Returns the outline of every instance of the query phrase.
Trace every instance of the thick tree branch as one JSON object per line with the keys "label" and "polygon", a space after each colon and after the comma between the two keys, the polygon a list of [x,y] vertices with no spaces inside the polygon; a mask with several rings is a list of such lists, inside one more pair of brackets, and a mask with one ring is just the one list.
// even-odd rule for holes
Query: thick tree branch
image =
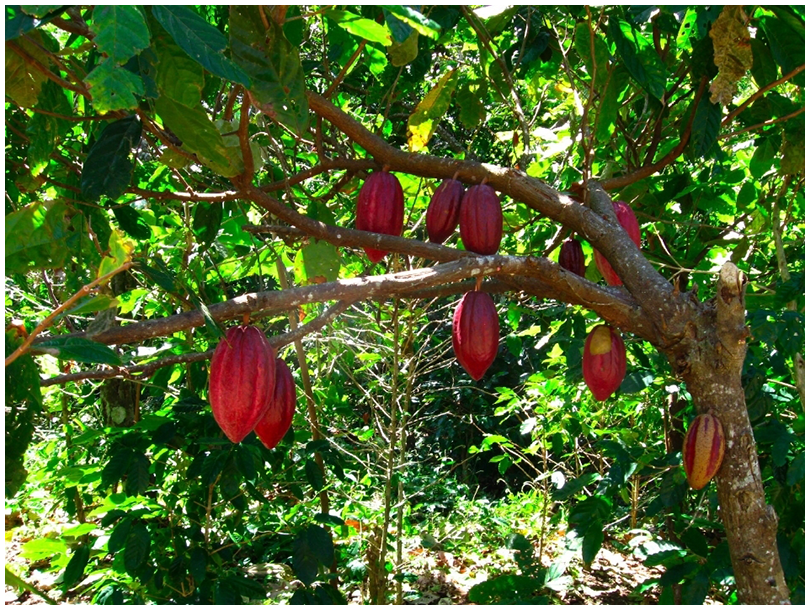
{"label": "thick tree branch", "polygon": [[[92,379],[104,379],[120,377],[133,378],[137,373],[139,378],[146,378],[160,368],[176,364],[183,364],[207,360],[212,357],[214,349],[203,352],[198,352],[175,355],[159,359],[147,364],[126,367],[97,369],[62,375],[45,380],[40,383],[41,387],[64,384],[68,382]],[[347,301],[339,301],[318,317],[288,333],[268,338],[270,344],[278,350],[282,347],[302,338],[307,335],[333,323],[336,318],[352,304]]]}
{"label": "thick tree branch", "polygon": [[[418,290],[473,277],[531,275],[544,279],[539,283],[528,278],[520,278],[515,284],[517,289],[537,290],[550,297],[558,296],[563,289],[572,296],[572,302],[586,306],[625,329],[657,344],[659,340],[647,318],[633,301],[622,290],[599,287],[545,259],[532,257],[495,256],[467,256],[455,261],[435,266],[380,276],[370,276],[343,280],[312,286],[296,287],[289,290],[246,294],[224,302],[210,305],[208,309],[211,316],[218,321],[234,319],[262,310],[265,315],[281,312],[302,304],[339,300],[353,301],[396,295],[406,295]],[[118,345],[138,342],[205,325],[202,311],[194,310],[159,319],[148,320],[106,330],[93,336],[93,340],[101,343]],[[548,278],[554,278],[554,287],[544,283]],[[84,333],[63,336],[86,336]]]}
{"label": "thick tree branch", "polygon": [[[677,326],[683,317],[676,315],[677,301],[670,284],[646,261],[615,220],[611,205],[599,214],[523,172],[480,163],[440,158],[425,154],[409,154],[393,147],[317,94],[309,92],[308,97],[311,109],[330,122],[371,153],[379,163],[390,165],[392,169],[426,177],[451,178],[457,173],[457,178],[469,184],[478,184],[485,178],[493,187],[580,234],[605,255],[621,278],[628,277],[627,288],[640,302],[639,295],[650,304],[647,313],[651,321],[662,334],[678,334],[683,330]],[[446,261],[453,249],[424,244],[407,253]],[[317,228],[311,219],[298,223],[286,211],[278,210],[288,215],[284,219],[307,232]],[[390,240],[401,239],[379,236],[374,248],[401,251]],[[558,299],[583,305],[579,300],[570,300],[561,292]],[[317,238],[326,239],[325,224]],[[267,203],[250,196],[256,202],[268,209]],[[543,281],[553,285],[551,272]],[[696,99],[703,93],[700,87]]]}

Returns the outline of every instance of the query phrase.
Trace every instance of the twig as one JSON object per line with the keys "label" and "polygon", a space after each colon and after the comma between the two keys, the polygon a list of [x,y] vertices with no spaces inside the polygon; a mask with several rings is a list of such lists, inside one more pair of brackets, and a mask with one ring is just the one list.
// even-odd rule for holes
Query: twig
{"label": "twig", "polygon": [[805,107],[803,107],[783,117],[774,119],[770,119],[761,123],[757,124],[720,136],[721,139],[726,139],[764,127],[788,120],[797,116],[805,112]]}
{"label": "twig", "polygon": [[806,69],[804,63],[781,78],[763,87],[753,94],[725,117],[720,125],[724,127],[743,111],[752,103],[771,89],[789,80]]}
{"label": "twig", "polygon": [[93,288],[104,283],[117,274],[128,269],[132,266],[132,262],[127,262],[112,271],[84,286],[57,308],[36,327],[16,350],[9,356],[5,360],[6,367],[27,351],[38,334],[50,327],[56,317],[61,313],[71,307],[74,303],[88,294]]}

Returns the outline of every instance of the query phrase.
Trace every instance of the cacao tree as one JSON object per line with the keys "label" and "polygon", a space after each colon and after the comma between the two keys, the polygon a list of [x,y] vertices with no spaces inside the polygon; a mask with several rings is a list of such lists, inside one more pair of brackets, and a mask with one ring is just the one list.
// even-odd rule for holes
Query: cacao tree
{"label": "cacao tree", "polygon": [[[423,305],[451,295],[461,306],[443,311],[460,364],[483,384],[498,350],[493,295],[499,304],[556,302],[579,329],[576,358],[606,357],[585,339],[585,320],[607,324],[612,338],[643,344],[666,360],[670,403],[655,406],[668,423],[659,430],[672,456],[681,450],[667,435],[684,434],[692,417],[711,413],[724,431],[724,457],[713,479],[740,602],[785,603],[792,598],[781,560],[803,548],[804,516],[781,547],[779,519],[803,498],[804,350],[804,8],[783,6],[429,7],[379,6],[7,6],[6,11],[6,494],[13,496],[25,475],[20,449],[28,445],[43,403],[32,368],[41,367],[43,390],[114,378],[134,379],[142,392],[138,431],[93,432],[63,405],[61,436],[71,465],[82,444],[99,438],[109,452],[100,467],[101,488],[144,499],[151,481],[171,470],[163,455],[175,451],[202,502],[189,511],[196,532],[179,544],[171,511],[160,524],[134,503],[97,510],[141,598],[163,599],[164,580],[182,572],[174,591],[231,604],[247,584],[235,571],[212,576],[214,562],[231,560],[227,545],[213,549],[212,523],[223,502],[238,497],[238,518],[280,481],[305,477],[318,500],[322,522],[303,523],[294,540],[268,543],[287,553],[302,583],[297,602],[332,603],[334,588],[315,584],[318,573],[336,574],[337,557],[329,535],[330,501],[328,475],[343,468],[324,407],[339,409],[341,390],[312,390],[327,370],[349,384],[353,373],[329,338],[360,305],[378,303],[376,324],[391,336],[385,387],[391,403],[375,411],[386,468],[385,520],[369,537],[370,599],[385,602],[386,536],[392,521],[401,523],[410,403],[420,383],[414,354],[429,344],[430,309]],[[208,378],[209,362],[226,328],[247,320],[268,332],[267,355],[291,345],[309,457],[301,461],[277,434],[257,432],[263,441],[231,445],[204,414],[218,412],[250,384],[227,367]],[[756,438],[779,452],[767,495],[752,420],[761,424]],[[90,550],[72,553],[65,586],[78,582],[90,557]],[[175,559],[147,560],[152,543],[179,547]],[[257,408],[228,438],[239,442],[261,419]],[[433,219],[433,193],[446,193],[449,218]],[[81,508],[85,482],[64,489],[73,509]],[[304,343],[316,337],[335,357],[305,353]],[[116,602],[121,590],[101,582],[98,595]],[[582,549],[603,544],[601,521]],[[562,256],[558,249],[571,238],[586,247]],[[605,385],[620,387],[627,359],[621,344],[621,376]],[[583,388],[580,362],[567,379]],[[167,403],[162,389],[179,384],[183,388]],[[621,402],[622,389],[596,398]],[[270,400],[276,381],[269,382],[259,402]]]}

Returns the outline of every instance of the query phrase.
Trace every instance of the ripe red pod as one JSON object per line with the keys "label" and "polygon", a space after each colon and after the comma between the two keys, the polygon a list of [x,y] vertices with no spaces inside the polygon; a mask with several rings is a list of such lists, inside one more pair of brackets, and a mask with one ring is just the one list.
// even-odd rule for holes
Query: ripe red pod
{"label": "ripe red pod", "polygon": [[626,353],[623,341],[617,332],[607,325],[598,325],[589,334],[585,342],[583,358],[583,375],[586,383],[596,400],[604,401],[619,388],[626,373]]}
{"label": "ripe red pod", "polygon": [[434,243],[441,244],[453,233],[458,223],[461,203],[465,190],[463,185],[460,181],[452,179],[445,179],[433,194],[427,210],[426,223],[429,240]]}
{"label": "ripe red pod", "polygon": [[215,419],[228,438],[235,443],[241,442],[264,415],[272,399],[276,380],[275,350],[271,347],[264,334],[257,327],[243,325],[230,328],[215,350],[211,363],[209,397]]}
{"label": "ripe red pod", "polygon": [[[613,205],[619,224],[623,227],[637,247],[641,248],[641,239],[640,228],[636,217],[629,205],[623,201],[614,201]],[[598,269],[609,285],[613,286],[622,285],[622,281],[602,254],[594,249],[594,260]]]}
{"label": "ripe red pod", "polygon": [[267,411],[257,424],[255,428],[255,432],[263,444],[269,449],[274,448],[286,434],[290,427],[295,410],[296,400],[296,389],[292,374],[287,364],[282,359],[276,358],[276,383],[273,398]]}
{"label": "ripe red pod", "polygon": [[561,267],[584,278],[586,270],[584,259],[584,255],[581,243],[575,239],[568,239],[562,244],[558,260]]}
{"label": "ripe red pod", "polygon": [[710,481],[720,468],[724,456],[725,446],[725,438],[721,422],[716,416],[707,413],[697,416],[690,425],[686,437],[684,438],[682,451],[684,468],[689,486],[696,490],[702,489]]}
{"label": "ripe red pod", "polygon": [[[361,230],[398,236],[402,234],[404,219],[404,198],[401,186],[397,178],[386,171],[372,173],[365,181],[358,194],[356,218],[356,229]],[[379,262],[388,252],[371,248],[363,248],[373,264]]]}
{"label": "ripe red pod", "polygon": [[493,300],[488,293],[472,291],[465,294],[456,307],[453,319],[453,348],[458,361],[463,367],[476,381],[481,379],[496,357],[498,349],[499,335],[499,320]]}
{"label": "ripe red pod", "polygon": [[461,238],[466,250],[485,255],[495,254],[498,250],[501,241],[503,230],[503,215],[500,200],[494,189],[488,185],[482,184],[470,188],[464,195],[461,204],[459,224]]}

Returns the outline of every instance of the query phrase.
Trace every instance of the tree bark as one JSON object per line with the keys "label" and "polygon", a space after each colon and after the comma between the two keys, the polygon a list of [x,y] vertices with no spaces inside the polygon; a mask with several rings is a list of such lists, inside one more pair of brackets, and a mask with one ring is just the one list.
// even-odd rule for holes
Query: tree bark
{"label": "tree bark", "polygon": [[752,428],[748,416],[741,376],[748,333],[745,323],[745,276],[731,263],[726,263],[720,271],[715,306],[706,303],[697,317],[691,339],[683,342],[669,354],[673,367],[683,376],[698,413],[711,412],[719,418],[724,428],[726,443],[725,454],[721,468],[715,477],[722,519],[725,527],[740,601],[747,604],[789,604],[789,591],[786,584],[776,544],[777,518],[774,509],[766,504]]}

